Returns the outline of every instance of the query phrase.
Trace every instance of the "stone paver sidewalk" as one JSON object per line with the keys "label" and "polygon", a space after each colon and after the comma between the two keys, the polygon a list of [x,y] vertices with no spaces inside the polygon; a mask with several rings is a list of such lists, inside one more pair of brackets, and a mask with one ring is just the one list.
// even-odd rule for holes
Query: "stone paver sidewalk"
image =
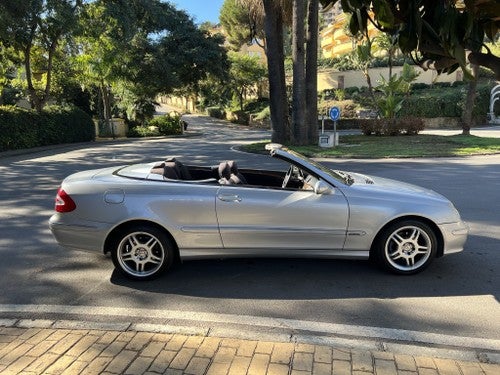
{"label": "stone paver sidewalk", "polygon": [[394,354],[386,352],[360,351],[316,345],[257,341],[148,332],[35,328],[0,327],[0,374],[194,374],[257,374],[293,375],[320,374],[401,374],[410,375],[455,374],[462,375],[475,374],[500,375],[500,365],[483,363]]}

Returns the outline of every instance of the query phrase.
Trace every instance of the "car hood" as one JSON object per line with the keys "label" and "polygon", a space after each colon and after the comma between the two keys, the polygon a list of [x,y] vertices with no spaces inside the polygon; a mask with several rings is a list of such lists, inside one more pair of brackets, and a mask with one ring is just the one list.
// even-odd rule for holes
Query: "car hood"
{"label": "car hood", "polygon": [[440,194],[432,190],[415,185],[390,179],[350,172],[348,174],[351,179],[352,184],[349,186],[355,190],[359,190],[368,191],[385,195],[386,194],[395,197],[399,196],[402,197],[425,197],[429,199],[445,202],[449,202],[449,200]]}

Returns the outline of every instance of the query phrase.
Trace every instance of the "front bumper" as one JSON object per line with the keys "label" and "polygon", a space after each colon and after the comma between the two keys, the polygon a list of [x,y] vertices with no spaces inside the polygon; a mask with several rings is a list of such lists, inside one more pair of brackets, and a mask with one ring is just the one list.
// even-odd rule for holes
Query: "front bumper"
{"label": "front bumper", "polygon": [[460,252],[463,251],[464,245],[466,241],[469,231],[468,225],[465,222],[461,221],[460,222],[441,224],[438,225],[443,235],[444,245],[443,251],[443,255]]}
{"label": "front bumper", "polygon": [[103,252],[104,242],[111,228],[111,224],[81,220],[73,220],[66,214],[55,213],[49,220],[49,227],[56,240],[62,247],[85,251],[96,252]]}

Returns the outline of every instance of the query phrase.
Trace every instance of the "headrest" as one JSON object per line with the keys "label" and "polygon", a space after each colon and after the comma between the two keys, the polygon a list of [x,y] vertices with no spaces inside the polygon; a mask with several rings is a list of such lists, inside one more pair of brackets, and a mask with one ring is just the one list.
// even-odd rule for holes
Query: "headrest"
{"label": "headrest", "polygon": [[227,162],[228,166],[229,164],[230,172],[233,174],[238,174],[238,170],[237,163],[234,161],[232,160]]}
{"label": "headrest", "polygon": [[163,170],[163,175],[165,178],[172,179],[179,179],[179,176],[176,170],[175,166],[175,162],[165,162]]}
{"label": "headrest", "polygon": [[219,171],[219,177],[229,179],[231,175],[231,169],[227,161],[226,161],[219,163],[218,173]]}

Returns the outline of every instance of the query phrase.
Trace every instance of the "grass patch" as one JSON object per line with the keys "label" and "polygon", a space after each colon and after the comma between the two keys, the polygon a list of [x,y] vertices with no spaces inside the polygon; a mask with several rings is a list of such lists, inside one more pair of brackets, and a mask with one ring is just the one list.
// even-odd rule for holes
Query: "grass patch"
{"label": "grass patch", "polygon": [[[500,138],[491,138],[459,135],[449,136],[426,135],[422,134],[414,136],[378,136],[348,135],[339,137],[340,146],[332,148],[322,148],[318,146],[290,146],[288,147],[307,156],[314,157],[343,158],[403,158],[426,157],[437,157],[479,155],[500,153]],[[242,147],[245,151],[257,153],[268,153],[263,148],[268,141],[246,145]]]}

